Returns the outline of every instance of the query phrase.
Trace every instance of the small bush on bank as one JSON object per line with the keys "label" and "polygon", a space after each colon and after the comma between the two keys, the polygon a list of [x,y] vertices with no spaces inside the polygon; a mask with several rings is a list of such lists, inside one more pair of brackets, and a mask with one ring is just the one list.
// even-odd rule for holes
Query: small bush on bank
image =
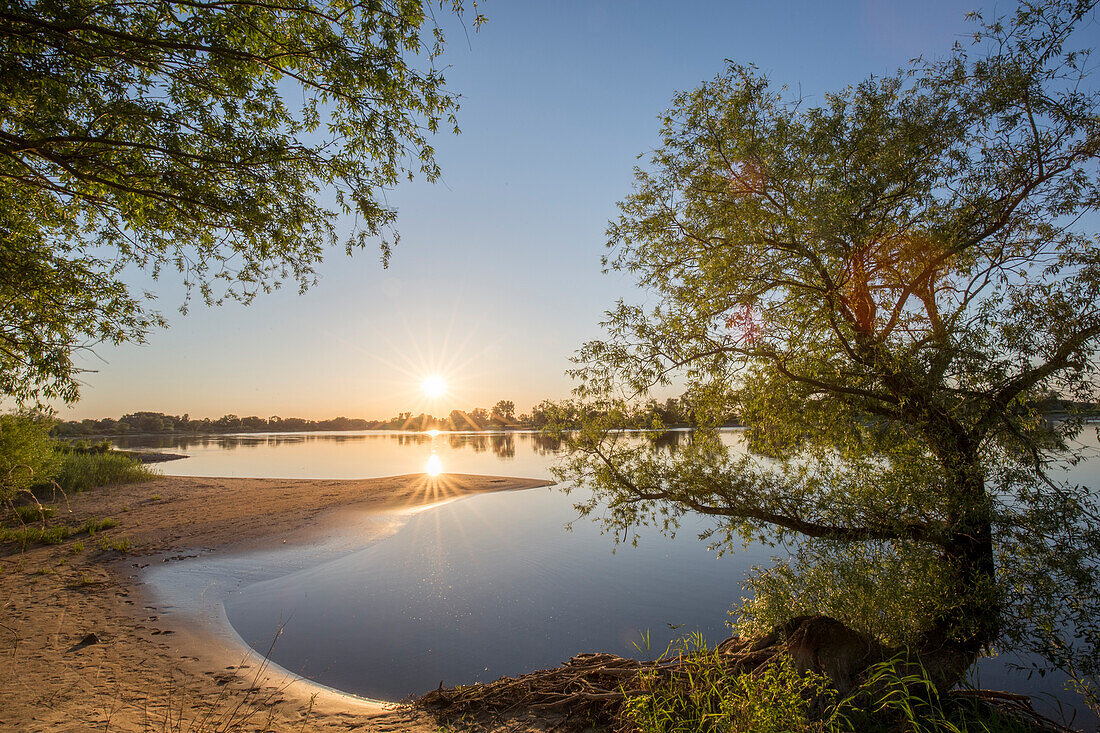
{"label": "small bush on bank", "polygon": [[63,455],[53,480],[64,493],[79,493],[96,487],[114,484],[129,483],[151,480],[159,475],[132,457],[110,452],[70,452]]}
{"label": "small bush on bank", "polygon": [[9,503],[19,494],[48,479],[56,468],[57,458],[48,436],[49,424],[45,418],[31,413],[0,414],[0,503]]}

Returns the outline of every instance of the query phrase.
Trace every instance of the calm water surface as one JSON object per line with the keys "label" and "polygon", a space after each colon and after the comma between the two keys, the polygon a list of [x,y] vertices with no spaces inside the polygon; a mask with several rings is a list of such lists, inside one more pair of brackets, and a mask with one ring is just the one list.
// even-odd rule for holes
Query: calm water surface
{"label": "calm water surface", "polygon": [[[741,583],[753,565],[766,565],[784,550],[754,546],[718,560],[696,537],[705,521],[686,524],[674,540],[644,530],[639,546],[618,545],[587,519],[565,528],[577,515],[572,507],[584,490],[568,496],[558,488],[474,496],[390,522],[384,540],[369,545],[352,537],[326,553],[301,549],[221,558],[214,554],[156,569],[148,578],[171,604],[185,606],[197,594],[217,599],[233,628],[249,645],[266,652],[278,636],[270,657],[283,667],[327,685],[368,697],[395,700],[436,687],[488,680],[555,665],[582,651],[604,651],[634,657],[660,654],[671,640],[698,630],[714,643],[728,635],[727,612],[742,595]],[[192,457],[160,465],[165,474],[322,478],[357,478],[421,472],[434,454],[445,472],[548,478],[560,446],[535,433],[437,434],[353,433],[257,434],[200,438],[129,438],[116,441],[123,448],[177,450]],[[1036,694],[1047,713],[1072,705],[1061,678],[1027,679],[1002,658],[982,661],[978,673],[983,686]],[[1096,459],[1074,468],[1074,480],[1085,482],[1096,479]],[[1075,724],[1096,731],[1098,721],[1081,711]],[[674,433],[661,439],[669,451],[688,436]],[[724,439],[736,449],[740,433],[730,430]],[[363,533],[378,534],[378,526],[369,525]]]}
{"label": "calm water surface", "polygon": [[[422,472],[431,455],[437,455],[445,472],[502,475],[533,478],[549,477],[549,467],[554,461],[561,444],[533,432],[485,433],[410,433],[394,431],[366,431],[362,432],[317,432],[186,437],[141,436],[116,438],[113,442],[119,449],[162,450],[187,454],[189,458],[157,465],[168,475],[288,478],[371,478]],[[680,437],[675,431],[665,442]]]}

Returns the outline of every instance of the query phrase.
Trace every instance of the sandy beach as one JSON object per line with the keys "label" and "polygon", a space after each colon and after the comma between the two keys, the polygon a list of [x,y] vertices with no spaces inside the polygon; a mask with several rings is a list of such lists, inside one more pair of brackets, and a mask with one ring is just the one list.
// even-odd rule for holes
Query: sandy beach
{"label": "sandy beach", "polygon": [[154,563],[178,562],[202,553],[230,553],[318,542],[364,514],[399,513],[478,493],[546,486],[542,480],[446,474],[435,478],[416,474],[358,481],[164,477],[146,483],[109,487],[57,500],[58,518],[75,525],[93,517],[117,519],[118,525],[94,537],[76,536],[57,546],[0,547],[0,731],[399,731],[425,733],[439,729],[428,717],[404,707],[372,703],[333,691],[264,665],[262,657],[185,614],[159,606],[142,582],[142,569]]}

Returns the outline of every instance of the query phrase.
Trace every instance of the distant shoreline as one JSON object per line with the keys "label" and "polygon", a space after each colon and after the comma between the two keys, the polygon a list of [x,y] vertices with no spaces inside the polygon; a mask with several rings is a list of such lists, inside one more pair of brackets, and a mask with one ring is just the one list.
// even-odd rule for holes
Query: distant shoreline
{"label": "distant shoreline", "polygon": [[[138,437],[210,437],[214,436],[307,434],[316,433],[372,433],[423,434],[430,430],[422,430],[391,428],[365,428],[345,429],[318,428],[314,429],[281,430],[259,429],[236,429],[225,431],[193,432],[142,432],[72,434],[53,436],[56,440],[72,440],[107,439]],[[479,430],[468,429],[460,430],[438,429],[439,434],[488,434],[508,432],[533,433],[541,432],[541,428],[527,427],[496,427]],[[687,429],[689,426],[674,426],[666,429]]]}
{"label": "distant shoreline", "polygon": [[[391,428],[374,428],[339,430],[334,429],[294,430],[271,430],[267,429],[245,430],[234,430],[222,432],[135,432],[104,434],[77,434],[53,436],[57,440],[69,441],[88,440],[108,440],[122,438],[186,438],[223,437],[263,435],[286,435],[326,433],[331,434],[387,434],[420,435],[436,432],[443,435],[457,434],[486,435],[505,433],[541,433],[543,428],[531,427],[497,427],[478,430],[468,429],[458,430],[442,429],[422,430]],[[673,425],[662,428],[637,428],[623,429],[622,432],[657,433],[695,430],[698,426],[684,425]],[[745,427],[741,424],[720,425],[720,429],[739,429]]]}

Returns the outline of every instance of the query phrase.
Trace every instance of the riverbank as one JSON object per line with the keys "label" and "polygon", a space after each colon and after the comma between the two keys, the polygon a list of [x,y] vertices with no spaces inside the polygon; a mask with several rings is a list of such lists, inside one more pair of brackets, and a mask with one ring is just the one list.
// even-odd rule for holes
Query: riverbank
{"label": "riverbank", "polygon": [[540,480],[445,474],[435,478],[415,474],[367,480],[304,480],[164,477],[145,483],[106,488],[58,500],[58,518],[76,526],[91,518],[114,518],[117,525],[93,537],[75,536],[58,545],[29,547],[23,552],[11,544],[0,550],[0,729],[27,731],[189,731],[222,730],[397,731],[427,733],[438,728],[424,716],[407,709],[370,703],[312,684],[263,665],[263,659],[178,611],[160,606],[141,582],[142,569],[153,563],[176,562],[204,552],[234,553],[321,540],[364,513],[404,512],[472,494],[544,486]]}

